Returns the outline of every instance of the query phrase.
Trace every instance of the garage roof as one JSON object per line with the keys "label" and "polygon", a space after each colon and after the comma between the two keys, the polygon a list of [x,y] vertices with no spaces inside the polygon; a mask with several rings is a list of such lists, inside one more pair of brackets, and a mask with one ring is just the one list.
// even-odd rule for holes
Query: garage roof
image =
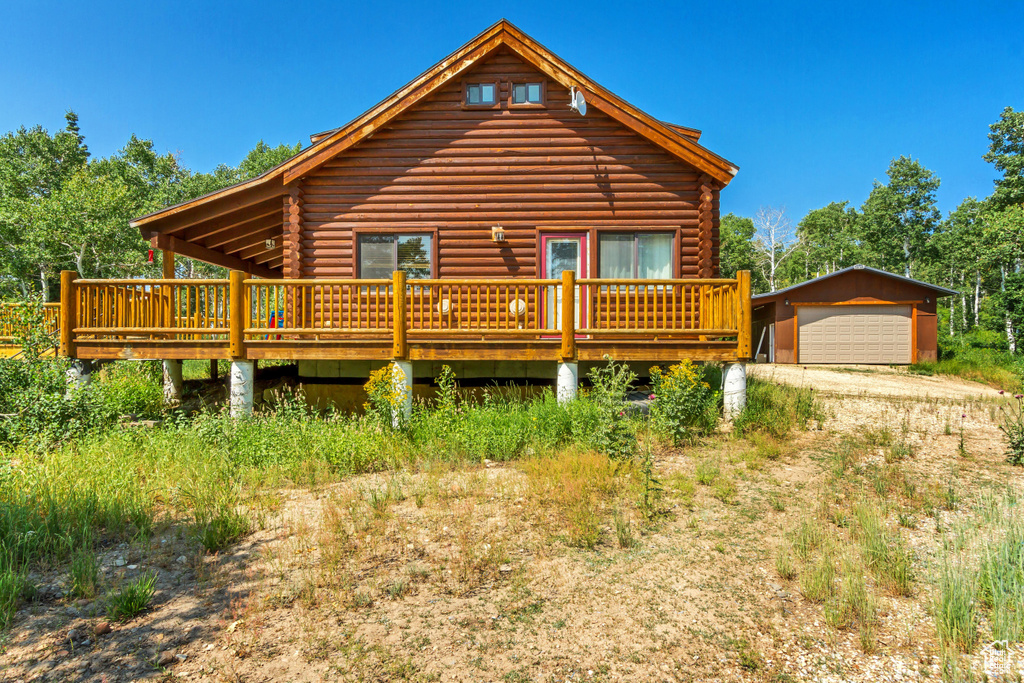
{"label": "garage roof", "polygon": [[867,271],[885,277],[932,290],[938,296],[948,296],[958,294],[957,291],[910,278],[879,269],[863,265],[857,264],[786,288],[752,297],[753,302],[775,298],[779,295],[791,292],[810,285],[854,271]]}

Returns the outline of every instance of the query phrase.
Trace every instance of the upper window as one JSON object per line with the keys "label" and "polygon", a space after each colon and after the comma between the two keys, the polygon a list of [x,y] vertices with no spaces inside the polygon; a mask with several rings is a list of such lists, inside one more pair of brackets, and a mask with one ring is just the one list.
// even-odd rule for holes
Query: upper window
{"label": "upper window", "polygon": [[408,279],[426,279],[431,277],[433,260],[432,241],[431,234],[363,234],[359,236],[359,272],[358,277],[366,279],[391,279],[395,270],[405,271]]}
{"label": "upper window", "polygon": [[471,83],[466,85],[465,102],[467,105],[478,106],[488,106],[496,104],[497,100],[497,89],[494,83]]}
{"label": "upper window", "polygon": [[542,83],[518,83],[512,85],[512,104],[543,104],[544,95]]}
{"label": "upper window", "polygon": [[673,271],[673,233],[650,233],[644,232],[624,234],[598,234],[598,258],[599,277],[627,279],[633,278],[648,279],[671,279]]}

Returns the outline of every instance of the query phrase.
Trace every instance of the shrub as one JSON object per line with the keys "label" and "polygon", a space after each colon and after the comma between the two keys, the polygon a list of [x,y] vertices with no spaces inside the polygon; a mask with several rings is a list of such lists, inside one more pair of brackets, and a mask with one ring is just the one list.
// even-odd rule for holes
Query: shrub
{"label": "shrub", "polygon": [[713,390],[699,369],[689,359],[670,367],[666,374],[657,367],[651,368],[650,375],[653,391],[651,409],[651,417],[656,427],[671,436],[674,443],[678,444],[691,442],[713,431],[717,427],[720,393]]}
{"label": "shrub", "polygon": [[605,356],[608,364],[604,367],[596,367],[588,373],[592,386],[586,397],[593,409],[594,432],[589,440],[592,447],[614,459],[621,460],[629,459],[635,454],[636,440],[627,418],[627,396],[637,377],[625,364],[616,364],[610,357]]}
{"label": "shrub", "polygon": [[162,367],[158,362],[140,361],[120,361],[105,367],[94,389],[99,395],[97,399],[103,411],[110,416],[133,415],[137,417],[154,417],[163,413],[164,403],[162,383]]}
{"label": "shrub", "polygon": [[1009,464],[1017,466],[1024,466],[1024,394],[1016,394],[1014,397],[1016,401],[1016,405],[1011,404],[1009,408],[1001,407],[1002,419],[999,426],[1007,441],[1006,459]]}
{"label": "shrub", "polygon": [[109,597],[108,602],[108,616],[111,620],[126,621],[140,614],[147,609],[154,595],[156,574],[148,574],[140,577],[136,580],[128,583]]}
{"label": "shrub", "polygon": [[405,402],[408,396],[408,392],[402,372],[396,363],[392,362],[376,371],[372,372],[369,379],[364,386],[368,399],[364,407],[368,415],[374,416],[383,424],[388,426],[399,427],[404,425],[406,419],[404,409]]}

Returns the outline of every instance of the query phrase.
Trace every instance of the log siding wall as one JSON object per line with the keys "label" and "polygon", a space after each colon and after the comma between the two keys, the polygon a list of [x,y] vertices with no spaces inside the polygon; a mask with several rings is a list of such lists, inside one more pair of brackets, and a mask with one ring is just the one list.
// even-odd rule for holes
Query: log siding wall
{"label": "log siding wall", "polygon": [[[503,48],[479,66],[366,140],[300,180],[301,192],[286,200],[285,277],[355,278],[355,235],[359,232],[436,231],[436,277],[538,277],[538,231],[578,229],[623,231],[658,230],[677,234],[677,277],[712,277],[718,273],[719,187],[692,167],[592,107],[584,118],[568,109],[568,91]],[[463,106],[464,82],[499,82],[498,106],[490,110]],[[512,83],[545,82],[546,108],[510,106]],[[503,226],[507,242],[492,243],[491,226]],[[597,244],[589,244],[591,276],[596,276]]]}

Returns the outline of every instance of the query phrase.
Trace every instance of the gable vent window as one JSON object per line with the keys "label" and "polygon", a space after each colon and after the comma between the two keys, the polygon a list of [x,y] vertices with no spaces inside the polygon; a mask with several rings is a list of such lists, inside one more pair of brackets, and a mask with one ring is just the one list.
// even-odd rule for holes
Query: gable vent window
{"label": "gable vent window", "polygon": [[523,83],[521,84],[514,84],[512,90],[512,104],[543,104],[543,88],[541,83]]}
{"label": "gable vent window", "polygon": [[466,104],[471,105],[481,105],[479,106],[494,105],[496,102],[496,86],[492,83],[479,83],[477,84],[467,84],[466,89]]}

